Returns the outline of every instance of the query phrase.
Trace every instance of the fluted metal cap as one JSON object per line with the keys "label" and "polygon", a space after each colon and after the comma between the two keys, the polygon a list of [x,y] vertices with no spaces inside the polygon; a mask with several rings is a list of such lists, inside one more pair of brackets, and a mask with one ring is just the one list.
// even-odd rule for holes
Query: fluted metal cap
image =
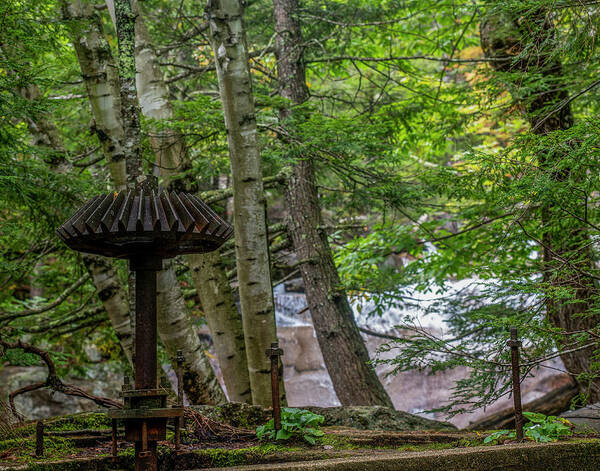
{"label": "fluted metal cap", "polygon": [[209,252],[219,248],[231,235],[234,229],[194,194],[168,192],[160,190],[152,191],[139,189],[130,190],[95,196],[86,203],[66,222],[56,231],[61,239],[71,248],[76,251],[112,257],[125,258],[140,256],[154,256],[169,258],[181,254]]}

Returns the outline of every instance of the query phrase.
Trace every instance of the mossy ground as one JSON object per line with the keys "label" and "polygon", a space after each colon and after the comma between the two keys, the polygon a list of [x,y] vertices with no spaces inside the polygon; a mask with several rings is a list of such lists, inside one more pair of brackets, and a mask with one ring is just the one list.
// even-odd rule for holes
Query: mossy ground
{"label": "mossy ground", "polygon": [[[250,439],[206,442],[189,440],[184,432],[182,452],[176,455],[172,444],[165,442],[158,445],[160,468],[171,471],[198,468],[221,467],[269,463],[298,462],[336,458],[369,457],[394,452],[420,452],[482,446],[486,433],[434,432],[389,432],[347,429],[334,427],[325,429],[326,433],[314,447],[302,442],[276,444]],[[101,471],[115,469],[133,469],[134,450],[131,444],[121,441],[117,460],[114,464],[110,456],[111,449],[109,439],[110,421],[104,413],[87,413],[55,418],[45,422],[45,453],[42,459],[35,458],[35,423],[29,423],[13,431],[10,436],[0,440],[0,470],[13,469],[71,471],[79,469]],[[93,447],[75,447],[75,440],[64,432],[102,430],[104,434]],[[583,444],[600,442],[597,438],[577,437],[570,440]],[[172,439],[172,431],[167,434]]]}

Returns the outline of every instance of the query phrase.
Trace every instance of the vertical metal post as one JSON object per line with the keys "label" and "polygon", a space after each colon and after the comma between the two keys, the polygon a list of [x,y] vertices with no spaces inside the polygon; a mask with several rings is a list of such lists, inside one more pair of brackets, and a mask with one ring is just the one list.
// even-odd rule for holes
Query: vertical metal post
{"label": "vertical metal post", "polygon": [[[130,268],[135,271],[135,304],[136,308],[135,319],[135,390],[155,390],[157,386],[157,271],[162,268],[162,260],[158,257],[131,257]],[[141,442],[136,442],[136,471],[155,471],[157,467],[156,441],[149,440],[148,433],[148,424],[146,420],[141,420]],[[143,407],[143,400],[138,400],[138,407]]]}
{"label": "vertical metal post", "polygon": [[[183,364],[185,360],[182,351],[178,349],[176,359],[177,390],[177,401],[179,407],[183,407]],[[180,451],[181,441],[181,429],[184,425],[184,417],[175,417],[175,447],[176,451]]]}
{"label": "vertical metal post", "polygon": [[283,351],[279,347],[277,342],[273,342],[270,348],[266,350],[266,355],[270,358],[271,364],[271,375],[272,397],[272,402],[274,425],[275,430],[278,431],[281,429],[281,412],[279,388],[279,356],[283,355]]}
{"label": "vertical metal post", "polygon": [[136,330],[135,353],[136,360],[135,369],[135,389],[155,389],[157,385],[157,335],[156,302],[157,291],[156,282],[156,270],[142,270],[138,269],[136,272]]}
{"label": "vertical metal post", "polygon": [[42,457],[44,454],[44,426],[43,421],[39,420],[36,425],[36,444],[35,457]]}
{"label": "vertical metal post", "polygon": [[520,383],[519,347],[521,346],[521,342],[518,339],[516,328],[510,328],[510,339],[507,343],[511,350],[512,377],[513,389],[513,395],[515,415],[515,419],[516,437],[517,441],[523,441],[524,436],[523,431],[523,424],[524,422],[522,409]]}

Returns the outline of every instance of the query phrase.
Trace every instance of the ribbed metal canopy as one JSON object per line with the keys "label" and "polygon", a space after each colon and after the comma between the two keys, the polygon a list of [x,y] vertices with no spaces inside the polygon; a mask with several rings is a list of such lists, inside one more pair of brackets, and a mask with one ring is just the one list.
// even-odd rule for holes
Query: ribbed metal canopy
{"label": "ribbed metal canopy", "polygon": [[86,203],[67,221],[57,231],[58,235],[72,250],[111,257],[126,258],[146,255],[168,258],[181,254],[209,252],[218,248],[232,235],[233,228],[200,199],[193,194],[136,189],[95,196]]}

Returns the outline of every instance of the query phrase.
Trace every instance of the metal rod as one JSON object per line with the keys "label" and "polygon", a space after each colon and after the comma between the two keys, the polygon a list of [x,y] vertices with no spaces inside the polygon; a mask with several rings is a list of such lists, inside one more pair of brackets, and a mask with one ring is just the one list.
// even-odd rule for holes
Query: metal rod
{"label": "metal rod", "polygon": [[35,457],[42,457],[44,454],[44,424],[41,420],[36,423],[36,444]]}
{"label": "metal rod", "polygon": [[522,409],[520,383],[519,347],[521,346],[521,342],[518,340],[517,329],[513,327],[510,330],[510,339],[507,343],[511,349],[512,378],[513,388],[513,395],[515,415],[515,421],[516,437],[517,441],[523,441],[524,436],[523,431],[523,425],[524,421]]}
{"label": "metal rod", "polygon": [[178,350],[176,359],[177,391],[178,406],[183,406],[183,364],[185,360],[183,355],[182,350]]}
{"label": "metal rod", "polygon": [[142,452],[146,452],[148,448],[148,438],[147,425],[147,421],[143,420],[145,421],[142,421]]}
{"label": "metal rod", "polygon": [[281,430],[281,412],[279,386],[279,356],[283,355],[283,351],[279,347],[278,342],[273,342],[270,348],[266,350],[266,355],[270,358],[271,368],[272,403],[274,424],[275,431]]}

